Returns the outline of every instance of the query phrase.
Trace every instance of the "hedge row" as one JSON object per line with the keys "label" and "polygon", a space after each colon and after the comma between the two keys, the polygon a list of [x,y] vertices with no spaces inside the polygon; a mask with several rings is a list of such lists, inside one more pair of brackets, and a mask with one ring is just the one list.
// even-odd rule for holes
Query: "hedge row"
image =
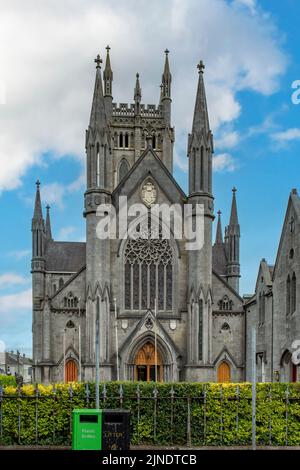
{"label": "hedge row", "polygon": [[[246,445],[251,443],[251,384],[210,384],[192,383],[161,384],[141,383],[126,382],[122,383],[112,382],[100,385],[100,408],[122,408],[131,410],[131,444],[183,445],[188,443],[192,445]],[[70,444],[72,429],[71,411],[75,408],[93,408],[95,403],[95,385],[74,383],[43,386],[24,385],[20,392],[14,386],[6,386],[0,396],[1,405],[0,424],[0,443],[5,444]],[[257,384],[257,444],[288,445],[300,445],[300,384],[277,384]]]}

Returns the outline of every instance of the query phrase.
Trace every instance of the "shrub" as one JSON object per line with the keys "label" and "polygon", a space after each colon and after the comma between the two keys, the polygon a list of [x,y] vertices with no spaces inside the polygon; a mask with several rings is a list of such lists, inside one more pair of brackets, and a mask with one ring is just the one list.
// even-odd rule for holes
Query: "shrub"
{"label": "shrub", "polygon": [[14,376],[4,375],[0,375],[0,386],[4,387],[7,386],[11,385],[12,386],[16,386],[16,381]]}
{"label": "shrub", "polygon": [[[251,384],[246,383],[240,384],[167,383],[159,384],[126,382],[121,383],[111,382],[100,385],[100,408],[122,408],[131,410],[131,440],[132,444],[181,445],[189,443],[193,445],[249,445],[251,441]],[[72,425],[72,408],[93,408],[95,404],[95,383],[83,384],[74,383],[45,386],[24,385],[19,392],[14,385],[7,385],[4,389],[4,395],[2,401],[2,443],[39,444],[60,444],[69,445],[71,441]],[[300,391],[299,384],[257,384],[257,445],[300,445]]]}

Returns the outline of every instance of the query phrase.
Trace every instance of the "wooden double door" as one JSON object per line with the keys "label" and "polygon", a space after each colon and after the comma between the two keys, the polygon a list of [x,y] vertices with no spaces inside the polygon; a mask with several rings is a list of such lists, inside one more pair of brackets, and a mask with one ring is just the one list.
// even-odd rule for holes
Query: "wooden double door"
{"label": "wooden double door", "polygon": [[162,381],[162,364],[161,357],[158,351],[155,352],[155,348],[153,344],[147,341],[141,348],[136,355],[135,362],[135,380],[148,382],[157,380],[158,381]]}

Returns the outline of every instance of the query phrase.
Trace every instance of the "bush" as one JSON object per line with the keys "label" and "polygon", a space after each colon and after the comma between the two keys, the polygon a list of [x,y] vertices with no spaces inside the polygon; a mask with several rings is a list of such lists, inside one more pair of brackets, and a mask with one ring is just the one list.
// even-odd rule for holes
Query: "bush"
{"label": "bush", "polygon": [[14,376],[4,375],[0,375],[0,386],[4,387],[7,386],[16,386],[16,381]]}
{"label": "bush", "polygon": [[[127,382],[121,383],[111,382],[100,385],[100,408],[122,408],[131,410],[131,444],[182,445],[189,443],[196,446],[203,445],[251,445],[251,383],[237,384],[168,383],[156,384]],[[93,408],[95,404],[95,383],[83,384],[74,383],[43,386],[24,385],[20,392],[12,385],[5,386],[2,404],[2,443],[39,444],[58,444],[69,445],[71,441],[72,426],[71,411],[75,408]],[[300,384],[275,384],[257,384],[257,445],[300,445]]]}

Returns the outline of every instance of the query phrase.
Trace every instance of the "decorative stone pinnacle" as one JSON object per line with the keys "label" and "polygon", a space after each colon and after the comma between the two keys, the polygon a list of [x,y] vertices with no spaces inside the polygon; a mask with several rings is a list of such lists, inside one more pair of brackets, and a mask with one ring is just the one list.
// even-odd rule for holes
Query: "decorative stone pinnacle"
{"label": "decorative stone pinnacle", "polygon": [[199,73],[204,73],[205,66],[202,60],[200,60],[199,65],[198,63],[197,67],[199,71]]}
{"label": "decorative stone pinnacle", "polygon": [[97,65],[96,64],[96,69],[101,68],[102,58],[101,60],[99,53],[96,58],[95,57],[94,61]]}

